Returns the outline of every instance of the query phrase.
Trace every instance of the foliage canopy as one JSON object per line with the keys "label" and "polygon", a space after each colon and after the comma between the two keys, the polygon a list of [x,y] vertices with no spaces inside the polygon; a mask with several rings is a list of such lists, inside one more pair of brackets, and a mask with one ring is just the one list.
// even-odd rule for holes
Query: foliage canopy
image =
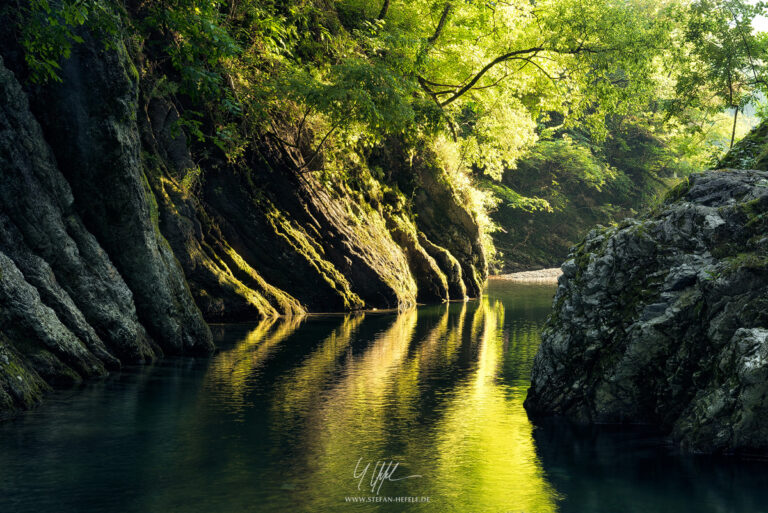
{"label": "foliage canopy", "polygon": [[[766,13],[765,3],[735,0],[297,0],[148,0],[127,6],[115,0],[30,0],[19,10],[17,28],[32,82],[58,81],[60,64],[82,40],[85,29],[103,36],[105,41],[137,39],[149,57],[142,72],[154,82],[154,91],[172,95],[181,112],[180,126],[198,142],[212,142],[231,163],[240,161],[253,141],[266,137],[303,156],[305,169],[315,169],[319,154],[327,161],[351,148],[361,155],[394,139],[415,151],[420,145],[432,145],[444,156],[450,172],[501,179],[521,162],[520,173],[536,174],[533,167],[548,167],[541,197],[527,197],[503,184],[485,185],[504,204],[530,212],[565,211],[569,195],[609,194],[611,202],[643,198],[665,180],[707,165],[727,148],[723,117],[730,112],[730,145],[736,134],[738,114],[766,94],[765,67],[768,38],[752,30],[752,20]],[[477,200],[484,210],[491,201]],[[524,187],[535,192],[540,183]]]}
{"label": "foliage canopy", "polygon": [[467,163],[497,177],[520,157],[541,133],[540,129],[554,114],[567,126],[586,125],[594,138],[605,137],[605,116],[635,114],[668,105],[667,113],[681,118],[693,108],[744,107],[762,84],[763,41],[748,30],[750,21],[764,10],[763,3],[745,4],[739,0],[547,0],[534,3],[524,0],[387,0],[379,3],[366,0],[244,0],[235,2],[192,0],[155,0],[142,3],[140,16],[127,17],[120,5],[92,0],[31,0],[20,25],[32,80],[58,79],[59,60],[68,56],[73,45],[82,41],[77,28],[86,24],[110,32],[118,31],[120,12],[124,29],[135,25],[164,56],[175,70],[168,77],[196,106],[187,117],[188,128],[200,128],[193,119],[201,106],[215,99],[218,122],[213,133],[205,134],[233,152],[237,147],[235,129],[245,116],[255,126],[283,114],[285,98],[342,139],[372,144],[394,134],[414,140],[446,133],[457,142]]}

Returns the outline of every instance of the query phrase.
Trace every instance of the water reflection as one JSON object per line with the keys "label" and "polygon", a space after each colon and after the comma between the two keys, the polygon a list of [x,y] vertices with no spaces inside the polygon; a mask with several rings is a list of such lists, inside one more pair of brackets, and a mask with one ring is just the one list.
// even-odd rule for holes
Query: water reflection
{"label": "water reflection", "polygon": [[[446,406],[444,417],[437,430],[438,445],[436,453],[439,461],[436,496],[455,504],[473,504],[481,511],[507,511],[511,510],[545,512],[555,511],[557,494],[546,480],[534,448],[531,425],[522,406],[526,388],[511,386],[504,382],[500,373],[504,354],[503,343],[504,338],[503,328],[504,308],[501,302],[496,302],[491,306],[485,300],[475,316],[483,318],[475,373]],[[462,511],[461,507],[450,508],[455,511]]]}
{"label": "water reflection", "polygon": [[552,484],[568,498],[560,504],[560,513],[579,513],[586,511],[641,513],[676,513],[681,511],[703,513],[765,513],[768,497],[765,484],[768,477],[765,461],[750,461],[702,456],[681,455],[663,443],[653,431],[639,427],[606,426],[595,428],[581,428],[550,421],[535,429],[534,438],[547,475]]}
{"label": "water reflection", "polygon": [[[624,429],[576,430],[558,422],[532,427],[522,407],[540,329],[550,307],[553,288],[492,284],[486,297],[474,302],[422,308],[400,314],[362,314],[214,328],[222,351],[209,360],[170,358],[150,368],[127,368],[123,374],[77,391],[54,395],[43,407],[13,422],[0,424],[0,511],[117,512],[177,511],[196,513],[373,511],[578,513],[666,511],[758,512],[767,501],[764,464],[680,457],[653,433]],[[363,462],[400,461],[395,477],[418,475],[423,477],[381,484],[381,497],[430,497],[427,503],[347,503],[345,497],[371,495],[369,479],[355,480],[352,472],[361,457]]]}
{"label": "water reflection", "polygon": [[205,385],[215,398],[236,412],[242,412],[249,406],[246,397],[250,389],[250,384],[255,374],[259,372],[272,353],[281,342],[295,332],[302,322],[302,318],[292,318],[279,324],[274,318],[263,322],[254,329],[238,344],[236,348],[219,353],[211,363],[210,370],[206,376]]}
{"label": "water reflection", "polygon": [[[465,511],[469,503],[480,511],[507,511],[514,509],[547,513],[556,509],[557,494],[545,478],[535,451],[530,424],[522,407],[526,387],[520,383],[508,383],[503,376],[508,348],[536,344],[540,317],[505,330],[505,308],[503,302],[485,297],[479,301],[409,311],[399,315],[348,316],[340,319],[337,327],[304,357],[264,387],[269,397],[269,434],[277,449],[270,456],[291,464],[282,469],[279,489],[291,489],[294,503],[314,512],[338,508],[349,495],[371,495],[371,486],[352,478],[357,461],[390,460],[400,462],[399,475],[419,474],[422,478],[382,484],[380,495],[430,497],[430,503],[409,505],[425,511]],[[206,387],[219,390],[219,398],[238,414],[249,389],[260,381],[252,377],[277,343],[287,344],[296,327],[284,331],[260,325],[235,347],[217,356],[205,377]],[[400,510],[402,505],[372,504],[361,507],[373,510]],[[280,493],[270,495],[270,500],[292,505]],[[521,364],[511,354],[512,369]],[[360,332],[371,323],[374,330]],[[533,352],[521,351],[525,359]],[[221,393],[233,395],[222,399]]]}

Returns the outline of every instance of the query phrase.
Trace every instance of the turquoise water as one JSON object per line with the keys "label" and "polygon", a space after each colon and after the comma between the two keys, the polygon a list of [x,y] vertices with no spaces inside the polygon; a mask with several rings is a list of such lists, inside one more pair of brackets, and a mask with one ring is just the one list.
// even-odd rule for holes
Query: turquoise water
{"label": "turquoise water", "polygon": [[129,368],[106,380],[50,396],[43,406],[12,421],[0,424],[0,512],[346,512],[367,511],[482,512],[768,512],[768,462],[727,460],[679,455],[652,431],[635,428],[573,429],[559,421],[533,427],[522,407],[541,326],[548,313],[554,288],[492,282],[482,300],[421,308],[410,312],[316,317],[299,321],[213,327],[221,350],[210,359],[170,358],[148,367]]}

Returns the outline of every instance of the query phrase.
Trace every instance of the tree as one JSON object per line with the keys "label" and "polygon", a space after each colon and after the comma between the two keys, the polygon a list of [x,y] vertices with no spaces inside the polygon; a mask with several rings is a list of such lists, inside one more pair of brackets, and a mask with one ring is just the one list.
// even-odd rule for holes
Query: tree
{"label": "tree", "polygon": [[[197,138],[209,138],[234,157],[267,126],[276,140],[298,149],[313,141],[312,160],[327,141],[374,145],[393,135],[412,141],[445,135],[454,140],[466,164],[497,178],[535,142],[540,127],[554,114],[566,125],[584,125],[595,138],[605,136],[605,117],[655,110],[671,104],[671,114],[693,108],[735,107],[735,117],[762,79],[762,45],[747,29],[752,18],[764,8],[743,6],[736,0],[613,0],[386,0],[377,3],[366,0],[240,0],[236,2],[192,0],[156,0],[140,3],[139,28],[159,53],[156,61],[170,64],[165,83],[189,100],[181,119]],[[68,0],[56,4],[36,0],[19,23],[28,62],[50,75],[77,35],[69,29],[91,20],[98,9],[121,12],[118,3]],[[295,123],[293,137],[277,125]],[[76,6],[75,18],[62,9]],[[203,127],[202,118],[215,120]]]}
{"label": "tree", "polygon": [[682,69],[678,83],[678,94],[680,106],[694,105],[716,112],[725,109],[733,109],[733,120],[729,147],[733,146],[739,112],[748,104],[755,101],[760,91],[766,91],[766,78],[764,68],[767,49],[764,40],[752,30],[752,20],[757,16],[765,13],[765,4],[761,2],[749,4],[739,0],[696,0],[691,6],[686,22],[685,40],[687,50],[695,59],[698,65]]}
{"label": "tree", "polygon": [[[533,3],[521,0],[501,2],[412,0],[387,2],[381,11],[386,13],[385,23],[361,22],[350,28],[362,45],[368,61],[382,72],[397,76],[402,86],[402,101],[414,110],[413,120],[430,110],[421,100],[430,102],[435,113],[443,119],[445,128],[462,147],[467,161],[498,177],[503,166],[510,166],[535,139],[536,121],[552,112],[565,113],[567,121],[586,118],[598,128],[605,113],[630,109],[631,105],[647,102],[653,93],[660,57],[671,44],[671,11],[667,6],[644,0],[551,0]],[[358,0],[344,0],[347,9],[365,9]],[[384,122],[382,127],[400,131],[404,128]],[[377,91],[369,91],[367,95],[376,106]]]}

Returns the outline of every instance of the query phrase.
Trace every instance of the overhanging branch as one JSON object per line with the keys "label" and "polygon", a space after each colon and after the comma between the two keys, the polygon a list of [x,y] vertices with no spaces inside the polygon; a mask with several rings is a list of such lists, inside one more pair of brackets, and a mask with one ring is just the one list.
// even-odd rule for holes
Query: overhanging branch
{"label": "overhanging branch", "polygon": [[[491,61],[482,68],[470,79],[455,91],[451,96],[439,103],[443,107],[448,105],[472,89],[477,89],[476,85],[481,78],[489,71],[496,66],[502,63],[513,60],[522,60],[534,65],[548,77],[554,84],[554,79],[539,65],[533,60],[539,53],[544,52],[565,55],[575,55],[583,53],[589,53],[594,54],[612,50],[605,48],[593,48],[585,46],[582,41],[577,47],[570,49],[566,49],[546,48],[542,46],[538,46],[525,49],[512,51],[497,57]],[[436,84],[420,77],[420,81],[427,83]],[[446,91],[441,91],[440,94],[446,94]],[[431,94],[435,92],[430,90]]]}
{"label": "overhanging branch", "polygon": [[496,58],[487,64],[462,87],[450,97],[442,102],[440,103],[443,107],[451,103],[460,97],[468,91],[491,69],[495,66],[503,62],[511,60],[517,56],[529,54],[531,58],[544,49],[541,46],[527,49],[515,51],[504,54]]}

